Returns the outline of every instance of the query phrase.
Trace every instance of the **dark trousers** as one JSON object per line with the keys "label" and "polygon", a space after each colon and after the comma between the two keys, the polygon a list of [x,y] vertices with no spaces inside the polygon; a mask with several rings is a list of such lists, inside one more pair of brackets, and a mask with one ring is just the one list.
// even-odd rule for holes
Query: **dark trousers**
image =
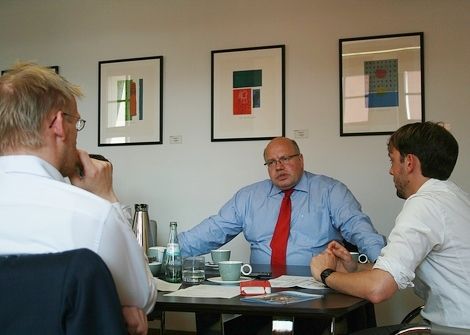
{"label": "dark trousers", "polygon": [[6,256],[0,257],[0,331],[2,335],[20,335],[25,334],[46,335],[55,334],[80,335],[127,334],[122,315],[121,305],[119,301],[113,279],[108,269],[99,256],[87,249],[81,249],[60,253],[36,255],[28,255]]}

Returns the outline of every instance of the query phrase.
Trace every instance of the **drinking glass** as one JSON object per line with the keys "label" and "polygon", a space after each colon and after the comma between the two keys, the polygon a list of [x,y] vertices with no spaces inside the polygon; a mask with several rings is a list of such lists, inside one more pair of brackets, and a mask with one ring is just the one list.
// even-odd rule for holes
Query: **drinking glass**
{"label": "drinking glass", "polygon": [[188,257],[183,260],[182,278],[184,283],[191,284],[199,284],[205,280],[205,258],[202,256],[191,256],[193,257]]}

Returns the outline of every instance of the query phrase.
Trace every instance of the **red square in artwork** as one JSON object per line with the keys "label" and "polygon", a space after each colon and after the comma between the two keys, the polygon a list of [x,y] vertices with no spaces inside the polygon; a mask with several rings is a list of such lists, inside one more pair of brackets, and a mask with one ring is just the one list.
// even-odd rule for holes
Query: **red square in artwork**
{"label": "red square in artwork", "polygon": [[234,89],[233,92],[233,115],[244,115],[251,114],[252,112],[252,105],[251,88],[246,88],[248,89]]}

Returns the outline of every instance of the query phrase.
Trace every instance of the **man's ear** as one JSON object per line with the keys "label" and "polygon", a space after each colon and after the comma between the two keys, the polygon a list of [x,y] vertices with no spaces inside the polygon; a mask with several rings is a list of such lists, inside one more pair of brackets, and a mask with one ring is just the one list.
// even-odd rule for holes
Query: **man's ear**
{"label": "man's ear", "polygon": [[405,167],[409,173],[414,172],[417,168],[420,169],[420,162],[418,157],[412,154],[407,154],[405,158]]}
{"label": "man's ear", "polygon": [[49,127],[57,137],[64,138],[66,133],[64,127],[64,121],[63,112],[61,111],[57,111],[54,117],[51,122]]}

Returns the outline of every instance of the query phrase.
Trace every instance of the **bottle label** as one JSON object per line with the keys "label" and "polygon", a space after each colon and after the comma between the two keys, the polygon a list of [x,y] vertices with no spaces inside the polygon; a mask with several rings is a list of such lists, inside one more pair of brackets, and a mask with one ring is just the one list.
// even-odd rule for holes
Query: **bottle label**
{"label": "bottle label", "polygon": [[180,248],[178,243],[168,243],[166,251],[167,255],[175,256],[180,254]]}

